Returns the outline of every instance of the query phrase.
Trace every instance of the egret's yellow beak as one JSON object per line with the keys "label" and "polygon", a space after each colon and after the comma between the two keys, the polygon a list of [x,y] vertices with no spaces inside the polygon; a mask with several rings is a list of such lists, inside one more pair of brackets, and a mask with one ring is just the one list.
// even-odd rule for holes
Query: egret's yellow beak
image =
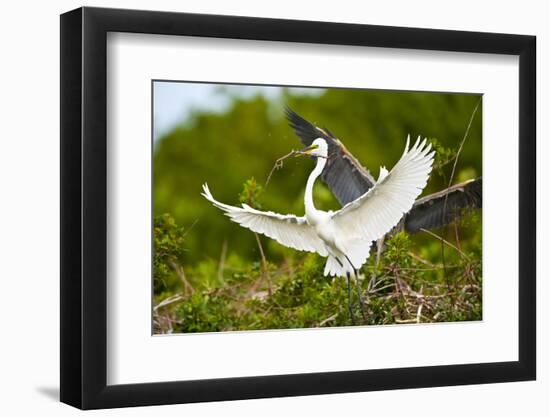
{"label": "egret's yellow beak", "polygon": [[313,151],[318,148],[318,145],[314,144],[311,145],[299,151],[296,151],[296,156],[306,155],[306,156],[311,154],[312,152]]}

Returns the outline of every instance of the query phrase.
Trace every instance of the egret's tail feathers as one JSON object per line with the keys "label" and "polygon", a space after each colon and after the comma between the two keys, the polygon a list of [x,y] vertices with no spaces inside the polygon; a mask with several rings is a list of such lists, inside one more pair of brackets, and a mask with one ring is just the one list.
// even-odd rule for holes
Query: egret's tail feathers
{"label": "egret's tail feathers", "polygon": [[355,274],[354,269],[345,259],[341,262],[331,255],[329,255],[325,266],[324,273],[325,276],[330,276],[345,277],[349,273],[352,277]]}
{"label": "egret's tail feathers", "polygon": [[345,255],[347,264],[351,263],[355,269],[360,269],[366,262],[369,257],[372,244],[373,243],[362,239],[346,239],[346,240],[338,242],[339,248]]}

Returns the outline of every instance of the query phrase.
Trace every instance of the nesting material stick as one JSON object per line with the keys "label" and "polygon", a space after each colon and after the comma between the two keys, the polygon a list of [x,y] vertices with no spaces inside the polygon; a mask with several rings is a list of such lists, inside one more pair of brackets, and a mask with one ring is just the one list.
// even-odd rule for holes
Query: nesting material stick
{"label": "nesting material stick", "polygon": [[284,156],[276,160],[276,161],[267,178],[265,185],[266,188],[268,184],[274,172],[275,171],[281,169],[283,166],[283,161],[288,158],[295,155],[298,155],[300,151],[293,150]]}
{"label": "nesting material stick", "polygon": [[[303,155],[308,155],[303,152],[298,150],[292,150],[292,151],[282,157],[278,158],[275,163],[268,176],[265,184],[265,188],[268,185],[272,176],[275,171],[281,169],[283,166],[283,161],[288,158],[292,156]],[[318,157],[323,157],[319,155],[318,155]]]}

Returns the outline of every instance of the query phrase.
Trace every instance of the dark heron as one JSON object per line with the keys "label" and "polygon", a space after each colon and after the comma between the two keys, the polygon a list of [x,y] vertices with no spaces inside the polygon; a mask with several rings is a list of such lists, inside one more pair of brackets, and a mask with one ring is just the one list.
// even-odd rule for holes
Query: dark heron
{"label": "dark heron", "polygon": [[[304,146],[310,146],[316,138],[322,137],[327,143],[329,159],[321,175],[321,179],[325,182],[339,202],[343,206],[357,199],[371,189],[376,183],[369,170],[362,166],[356,158],[349,152],[341,141],[327,129],[318,127],[303,118],[288,107],[286,113],[287,119]],[[454,185],[436,193],[421,198],[416,201],[410,211],[404,214],[396,228],[411,233],[437,228],[451,223],[467,209],[482,207],[482,177]]]}

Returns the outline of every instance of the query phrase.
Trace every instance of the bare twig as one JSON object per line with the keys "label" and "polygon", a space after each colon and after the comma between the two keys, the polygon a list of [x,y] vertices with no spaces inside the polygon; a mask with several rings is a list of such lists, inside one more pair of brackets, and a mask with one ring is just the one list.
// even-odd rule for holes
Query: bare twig
{"label": "bare twig", "polygon": [[418,307],[416,318],[416,322],[419,323],[420,323],[421,316],[422,310],[424,304],[422,303],[420,303]]}
{"label": "bare twig", "polygon": [[269,274],[267,261],[265,255],[261,241],[258,234],[254,232],[261,256],[262,262],[262,277],[267,280],[268,288],[268,294],[271,298],[272,294],[272,288],[271,279]]}
{"label": "bare twig", "polygon": [[418,261],[422,263],[431,267],[435,266],[434,265],[434,264],[425,259],[410,251],[408,253],[409,256]]}
{"label": "bare twig", "polygon": [[260,277],[253,283],[248,292],[248,294],[256,294],[260,283],[267,280],[268,288],[268,294],[270,298],[272,295],[272,287],[271,278],[269,274],[267,260],[258,234],[254,233],[259,250],[260,251],[261,259]]}
{"label": "bare twig", "polygon": [[[482,101],[482,98],[480,98],[477,103],[472,113],[467,127],[455,157],[448,184],[449,188],[452,184],[459,157],[462,151],[465,142],[467,138],[473,122],[475,116],[480,105]],[[445,254],[443,240],[441,244],[442,262],[445,267]],[[443,213],[446,213],[448,198],[448,193],[445,196],[443,207]],[[444,272],[445,279],[450,291],[450,284],[445,270]],[[454,303],[454,300],[451,301]]]}
{"label": "bare twig", "polygon": [[462,249],[460,240],[458,222],[456,218],[453,223],[454,225],[455,236],[456,246],[460,249]]}
{"label": "bare twig", "polygon": [[155,306],[154,307],[153,309],[155,312],[161,308],[165,307],[171,304],[175,303],[184,299],[184,297],[182,294],[178,293],[168,297]]}
{"label": "bare twig", "polygon": [[281,169],[283,166],[283,161],[288,158],[294,155],[296,155],[296,152],[297,151],[293,150],[281,158],[277,159],[268,176],[265,185],[266,188],[269,183],[271,178],[274,171]]}
{"label": "bare twig", "polygon": [[[304,155],[306,154],[301,151],[297,150],[292,150],[292,151],[285,155],[277,159],[268,176],[265,184],[265,188],[268,185],[272,176],[275,171],[281,169],[283,166],[283,162],[288,158],[293,156]],[[315,155],[318,157],[322,157],[324,156],[319,155]],[[328,157],[324,157],[324,158],[328,159]]]}
{"label": "bare twig", "polygon": [[194,227],[197,224],[198,220],[199,219],[195,219],[191,225],[192,226],[189,226],[183,234],[182,236],[185,237]]}
{"label": "bare twig", "polygon": [[170,261],[169,263],[170,265],[176,273],[182,282],[184,287],[184,291],[186,295],[188,291],[192,294],[196,291],[195,290],[188,280],[186,278],[185,273],[182,267],[174,262]]}
{"label": "bare twig", "polygon": [[[468,125],[456,155],[453,165],[448,185],[449,188],[452,184],[454,176],[459,157],[462,151],[465,142],[467,138],[473,122],[473,120],[478,109],[480,104],[481,104],[482,98],[480,98],[475,107],[470,118]],[[445,212],[448,196],[447,194],[444,201],[444,206],[443,211]]]}
{"label": "bare twig", "polygon": [[224,240],[223,245],[222,243],[222,248],[220,256],[220,259],[218,267],[218,281],[223,285],[225,285],[225,281],[223,277],[224,268],[225,266],[225,262],[227,250],[227,240]]}
{"label": "bare twig", "polygon": [[336,313],[323,320],[319,323],[319,327],[321,327],[325,325],[327,323],[334,320],[338,315],[338,313]]}
{"label": "bare twig", "polygon": [[406,320],[398,319],[396,317],[395,322],[398,324],[410,324],[417,323],[416,319],[404,319]]}
{"label": "bare twig", "polygon": [[[422,228],[420,230],[434,237],[439,240],[444,244],[456,250],[463,258],[468,259],[470,258],[461,250],[456,246],[446,240],[442,237],[426,229]],[[447,268],[443,263],[443,269]]]}

